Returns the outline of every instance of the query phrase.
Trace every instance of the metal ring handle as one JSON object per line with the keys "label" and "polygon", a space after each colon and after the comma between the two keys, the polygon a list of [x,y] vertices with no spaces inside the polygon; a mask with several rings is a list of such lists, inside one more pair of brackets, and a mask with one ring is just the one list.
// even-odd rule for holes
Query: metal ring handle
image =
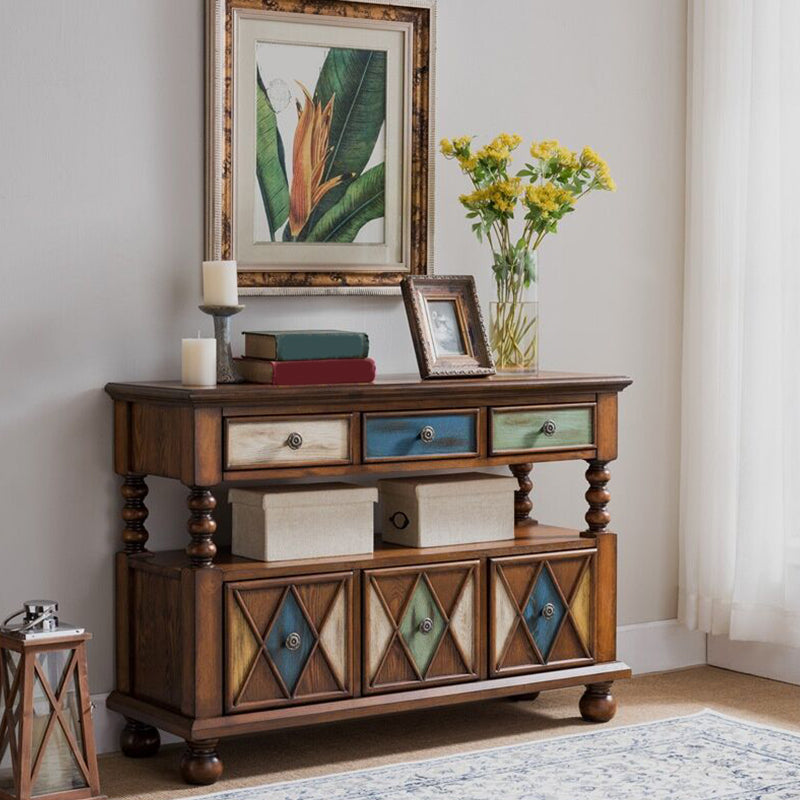
{"label": "metal ring handle", "polygon": [[[20,632],[25,632],[44,622],[48,619],[52,619],[55,615],[53,611],[49,610],[43,612],[33,619],[15,629]],[[24,609],[22,609],[12,614],[4,620],[1,627],[5,627],[11,620],[26,613]]]}
{"label": "metal ring handle", "polygon": [[542,615],[545,619],[549,619],[553,617],[555,613],[555,606],[551,603],[546,603],[542,609]]}
{"label": "metal ring handle", "polygon": [[428,443],[434,440],[436,435],[435,430],[432,426],[426,424],[421,430],[419,436],[422,441]]}
{"label": "metal ring handle", "polygon": [[420,632],[426,634],[431,632],[433,628],[433,620],[429,617],[425,617],[420,623],[418,627]]}
{"label": "metal ring handle", "polygon": [[544,435],[549,436],[553,436],[557,430],[557,426],[555,421],[551,419],[547,419],[542,425],[540,430]]}
{"label": "metal ring handle", "polygon": [[398,511],[389,517],[389,521],[399,530],[405,529],[410,523],[408,516],[404,512]]}
{"label": "metal ring handle", "polygon": [[287,637],[285,641],[285,645],[287,649],[291,651],[295,651],[299,649],[302,643],[301,636],[296,632],[291,632]]}
{"label": "metal ring handle", "polygon": [[303,443],[303,439],[302,435],[296,432],[289,433],[286,443],[290,449],[296,450],[300,449]]}

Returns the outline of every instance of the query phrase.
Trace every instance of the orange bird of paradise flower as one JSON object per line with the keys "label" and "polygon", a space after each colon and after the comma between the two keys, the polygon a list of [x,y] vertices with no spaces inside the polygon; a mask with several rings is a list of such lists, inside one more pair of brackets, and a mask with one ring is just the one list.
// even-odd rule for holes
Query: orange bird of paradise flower
{"label": "orange bird of paradise flower", "polygon": [[305,85],[297,81],[305,96],[305,102],[303,106],[297,101],[298,124],[294,135],[293,154],[293,175],[290,195],[289,228],[293,238],[300,233],[308,220],[314,208],[326,193],[341,182],[344,176],[340,175],[322,183],[322,178],[327,159],[332,149],[329,145],[330,128],[335,95],[331,97],[324,109],[320,101],[315,104]]}

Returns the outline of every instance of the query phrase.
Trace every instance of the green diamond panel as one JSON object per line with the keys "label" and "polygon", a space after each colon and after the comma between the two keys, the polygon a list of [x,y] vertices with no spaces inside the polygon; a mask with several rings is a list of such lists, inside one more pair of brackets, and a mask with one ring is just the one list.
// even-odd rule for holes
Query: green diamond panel
{"label": "green diamond panel", "polygon": [[424,675],[432,659],[445,628],[445,622],[426,582],[421,579],[418,583],[408,607],[400,625],[400,632],[406,642],[420,672]]}
{"label": "green diamond panel", "polygon": [[[527,625],[545,661],[547,661],[556,635],[566,612],[565,606],[547,569],[543,568],[540,573],[523,613]],[[551,616],[546,616],[545,610],[549,603],[553,606],[553,612]]]}

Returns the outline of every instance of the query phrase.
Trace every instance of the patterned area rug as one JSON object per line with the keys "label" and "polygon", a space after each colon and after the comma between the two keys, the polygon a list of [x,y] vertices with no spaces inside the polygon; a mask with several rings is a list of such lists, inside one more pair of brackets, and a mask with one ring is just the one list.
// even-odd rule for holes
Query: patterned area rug
{"label": "patterned area rug", "polygon": [[740,721],[706,710],[696,715],[634,726],[607,730],[417,762],[206,795],[204,800],[414,800],[625,800],[798,800],[800,796],[800,736]]}

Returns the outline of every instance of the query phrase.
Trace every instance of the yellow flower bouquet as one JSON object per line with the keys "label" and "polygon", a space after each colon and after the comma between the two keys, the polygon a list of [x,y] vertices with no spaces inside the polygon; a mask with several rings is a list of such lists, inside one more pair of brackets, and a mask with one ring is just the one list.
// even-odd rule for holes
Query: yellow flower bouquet
{"label": "yellow flower bouquet", "polygon": [[[573,212],[577,201],[593,190],[615,191],[616,187],[605,161],[588,146],[579,153],[571,151],[554,140],[535,142],[530,147],[531,162],[513,175],[509,172],[513,152],[523,141],[519,135],[502,133],[488,144],[473,152],[471,136],[441,140],[440,149],[445,158],[456,160],[471,182],[473,191],[459,197],[472,223],[472,230],[480,241],[487,240],[493,253],[493,269],[497,290],[497,301],[491,304],[490,339],[497,369],[501,371],[536,371],[538,367],[537,249],[546,234],[557,232],[559,222],[567,214]],[[512,236],[510,224],[518,208],[524,212],[522,232],[518,238]]]}

